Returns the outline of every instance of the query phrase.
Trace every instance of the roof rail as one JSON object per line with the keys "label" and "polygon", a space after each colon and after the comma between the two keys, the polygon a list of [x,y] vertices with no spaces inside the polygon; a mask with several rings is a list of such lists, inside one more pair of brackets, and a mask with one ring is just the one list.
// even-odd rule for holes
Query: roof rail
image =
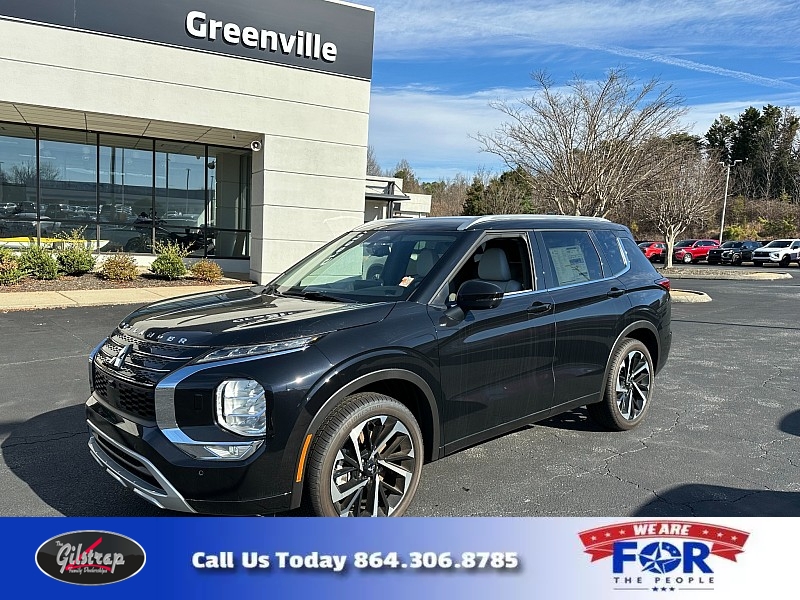
{"label": "roof rail", "polygon": [[528,214],[508,214],[506,215],[488,215],[480,216],[469,222],[463,224],[457,229],[465,230],[482,223],[507,220],[523,220],[540,219],[557,220],[561,219],[566,220],[581,219],[594,220],[602,222],[610,222],[606,219],[601,217],[558,215]]}

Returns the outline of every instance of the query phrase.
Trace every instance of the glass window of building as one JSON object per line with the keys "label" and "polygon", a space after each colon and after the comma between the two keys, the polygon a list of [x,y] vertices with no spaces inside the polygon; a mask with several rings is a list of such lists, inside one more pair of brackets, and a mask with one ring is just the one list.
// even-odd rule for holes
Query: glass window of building
{"label": "glass window of building", "polygon": [[36,181],[36,129],[30,126],[0,123],[0,245],[10,245],[37,235],[38,211],[36,199],[37,188]]}
{"label": "glass window of building", "polygon": [[250,253],[251,155],[249,151],[216,147],[208,147],[208,159],[207,234],[213,243],[209,247],[209,253],[220,258],[241,258],[248,257]]}
{"label": "glass window of building", "polygon": [[138,253],[148,253],[152,251],[153,231],[153,140],[140,138],[101,134],[99,141],[99,209],[98,213],[99,245],[101,251],[122,251]]}
{"label": "glass window of building", "polygon": [[40,234],[42,238],[52,238],[60,232],[67,233],[74,230],[83,230],[87,233],[93,233],[97,217],[97,134],[87,132],[40,128],[39,135],[40,221]]}

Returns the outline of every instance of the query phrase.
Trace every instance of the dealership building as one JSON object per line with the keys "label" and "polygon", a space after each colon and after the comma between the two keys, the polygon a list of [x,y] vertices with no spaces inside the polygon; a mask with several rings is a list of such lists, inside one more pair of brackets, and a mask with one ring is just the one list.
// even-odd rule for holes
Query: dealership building
{"label": "dealership building", "polygon": [[229,272],[243,273],[262,283],[323,243],[366,220],[396,215],[419,216],[426,214],[425,199],[402,193],[402,182],[390,179],[365,181],[374,20],[372,8],[327,0],[45,0],[36,1],[6,0],[0,4],[0,74],[0,243],[33,235],[46,240],[62,232],[78,229],[102,252],[122,250],[146,259],[159,242],[176,241],[189,247],[193,255],[214,258]]}

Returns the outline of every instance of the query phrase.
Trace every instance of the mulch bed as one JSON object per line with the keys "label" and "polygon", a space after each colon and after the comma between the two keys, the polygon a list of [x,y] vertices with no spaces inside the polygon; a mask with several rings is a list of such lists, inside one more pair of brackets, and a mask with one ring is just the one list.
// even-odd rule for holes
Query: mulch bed
{"label": "mulch bed", "polygon": [[91,273],[79,276],[63,276],[56,280],[39,280],[28,277],[13,285],[0,285],[0,293],[23,292],[35,292],[87,290],[120,289],[178,286],[204,286],[218,284],[226,284],[239,283],[249,286],[248,282],[225,278],[212,283],[190,278],[184,278],[168,280],[142,274],[132,281],[119,282],[106,280]]}

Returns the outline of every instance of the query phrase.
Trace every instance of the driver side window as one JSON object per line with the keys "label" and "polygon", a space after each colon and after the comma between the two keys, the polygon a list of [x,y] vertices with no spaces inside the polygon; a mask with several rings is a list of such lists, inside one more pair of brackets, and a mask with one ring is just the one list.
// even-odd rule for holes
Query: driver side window
{"label": "driver side window", "polygon": [[487,239],[476,249],[450,281],[448,287],[448,301],[454,301],[459,288],[464,282],[475,279],[492,282],[500,287],[506,293],[533,290],[533,281],[529,247],[526,238],[520,235],[505,237],[494,237]]}

